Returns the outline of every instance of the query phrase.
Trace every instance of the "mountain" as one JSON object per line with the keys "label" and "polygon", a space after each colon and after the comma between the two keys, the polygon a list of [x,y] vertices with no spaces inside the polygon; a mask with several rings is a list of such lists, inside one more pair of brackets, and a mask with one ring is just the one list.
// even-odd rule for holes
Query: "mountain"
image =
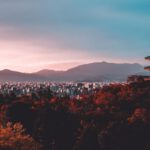
{"label": "mountain", "polygon": [[43,70],[41,70],[37,72],[35,72],[35,74],[46,77],[49,77],[53,75],[53,76],[56,75],[56,76],[60,74],[62,74],[66,71],[58,71],[45,69]]}
{"label": "mountain", "polygon": [[68,70],[67,73],[73,74],[77,77],[80,76],[80,78],[85,78],[85,77],[90,79],[93,78],[98,78],[98,77],[110,80],[125,80],[129,75],[134,74],[138,72],[143,71],[143,67],[141,65],[137,64],[128,64],[126,63],[122,64],[110,63],[104,62],[100,62],[102,63],[94,63],[82,65]]}
{"label": "mountain", "polygon": [[103,62],[96,62],[98,63],[93,63],[81,65],[70,69],[66,71],[57,71],[45,69],[34,73],[24,73],[8,70],[4,70],[0,71],[0,81],[49,81],[47,80],[52,81],[96,81],[115,80],[122,81],[126,80],[129,75],[137,74],[138,73],[143,72],[143,66],[142,66],[138,64],[130,64],[126,63],[122,64],[111,63]]}
{"label": "mountain", "polygon": [[0,81],[18,81],[16,82],[25,81],[44,81],[47,79],[39,75],[35,74],[23,73],[19,72],[6,69],[1,71],[0,72]]}
{"label": "mountain", "polygon": [[75,81],[81,81],[86,80],[91,81],[116,80],[126,80],[126,78],[130,75],[138,73],[143,71],[143,66],[142,66],[138,64],[126,64],[128,63],[120,64],[103,62],[93,63],[81,65],[70,69],[66,71],[60,71],[46,70],[42,70],[37,73],[39,75],[48,77],[53,80],[53,79],[56,80]]}

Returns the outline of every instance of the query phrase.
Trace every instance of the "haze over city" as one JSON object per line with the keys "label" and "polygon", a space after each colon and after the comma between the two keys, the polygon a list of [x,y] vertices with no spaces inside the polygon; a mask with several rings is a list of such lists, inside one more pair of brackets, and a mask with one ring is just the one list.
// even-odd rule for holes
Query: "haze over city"
{"label": "haze over city", "polygon": [[100,62],[105,61],[118,63],[122,63],[126,62],[131,63],[139,63],[144,64],[145,62],[143,58],[149,54],[150,40],[150,29],[149,31],[150,23],[150,2],[143,0],[122,0],[124,1],[114,0],[109,1],[95,0],[90,1],[82,0],[75,0],[71,1],[67,0],[24,0],[0,0],[0,57],[1,55],[0,64],[0,69],[8,69],[26,72],[33,72],[42,69],[67,70],[72,67],[82,64],[94,62]]}

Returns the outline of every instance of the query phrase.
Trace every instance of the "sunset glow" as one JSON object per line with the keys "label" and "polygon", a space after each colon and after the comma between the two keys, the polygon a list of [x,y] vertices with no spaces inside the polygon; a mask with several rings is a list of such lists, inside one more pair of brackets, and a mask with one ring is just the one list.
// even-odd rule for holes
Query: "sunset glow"
{"label": "sunset glow", "polygon": [[[149,28],[150,24],[150,12],[146,4],[139,0],[135,2],[127,1],[122,2],[116,1],[113,3],[107,3],[99,1],[86,2],[86,7],[82,7],[83,3],[81,4],[79,0],[70,2],[64,0],[57,4],[55,1],[39,0],[35,4],[34,0],[18,1],[19,0],[11,1],[2,1],[0,7],[0,57],[1,55],[0,64],[0,69],[8,69],[26,72],[32,72],[43,69],[66,70],[75,66],[86,63],[107,61],[110,62],[122,63],[126,62],[133,63],[138,63],[145,64],[143,57],[149,55],[150,41],[150,32]],[[131,7],[125,7],[129,5]]]}
{"label": "sunset glow", "polygon": [[150,150],[150,1],[146,0],[0,0],[0,150]]}

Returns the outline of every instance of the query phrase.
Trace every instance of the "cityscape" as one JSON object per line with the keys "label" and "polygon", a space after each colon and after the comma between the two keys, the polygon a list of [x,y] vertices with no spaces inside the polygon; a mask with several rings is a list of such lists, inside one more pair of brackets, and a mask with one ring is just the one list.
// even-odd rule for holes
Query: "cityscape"
{"label": "cityscape", "polygon": [[81,0],[0,0],[0,150],[150,150],[150,2],[143,0],[110,0],[93,0],[91,1]]}
{"label": "cityscape", "polygon": [[54,82],[45,82],[41,83],[35,82],[21,82],[15,83],[17,82],[11,83],[2,83],[0,84],[0,88],[1,102],[5,96],[10,96],[14,95],[16,97],[20,97],[26,95],[24,96],[29,96],[36,100],[40,100],[41,99],[40,94],[43,94],[44,96],[44,93],[52,94],[56,97],[59,98],[63,98],[76,99],[78,100],[87,95],[87,96],[95,94],[99,89],[110,84],[128,84],[124,82],[119,82],[115,81],[117,82],[93,82],[95,83],[89,82],[61,82],[56,83]]}

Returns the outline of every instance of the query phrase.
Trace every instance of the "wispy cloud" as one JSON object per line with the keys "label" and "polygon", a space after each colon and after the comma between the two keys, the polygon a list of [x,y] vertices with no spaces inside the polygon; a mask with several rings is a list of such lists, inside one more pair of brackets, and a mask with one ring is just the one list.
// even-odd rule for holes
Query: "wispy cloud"
{"label": "wispy cloud", "polygon": [[[0,54],[2,58],[0,61],[1,68],[7,67],[17,69],[14,67],[20,65],[19,69],[23,68],[25,70],[31,70],[43,65],[43,67],[50,66],[53,68],[50,64],[62,63],[63,64],[67,63],[72,64],[96,61],[104,61],[102,60],[121,62],[144,62],[143,57],[149,54],[150,42],[150,2],[143,0],[122,0],[124,1],[116,0],[107,1],[97,0],[88,1],[86,0],[75,0],[71,1],[67,0],[25,0],[0,0]],[[61,65],[54,65],[60,68],[66,68]],[[27,69],[25,69],[27,65]]]}

